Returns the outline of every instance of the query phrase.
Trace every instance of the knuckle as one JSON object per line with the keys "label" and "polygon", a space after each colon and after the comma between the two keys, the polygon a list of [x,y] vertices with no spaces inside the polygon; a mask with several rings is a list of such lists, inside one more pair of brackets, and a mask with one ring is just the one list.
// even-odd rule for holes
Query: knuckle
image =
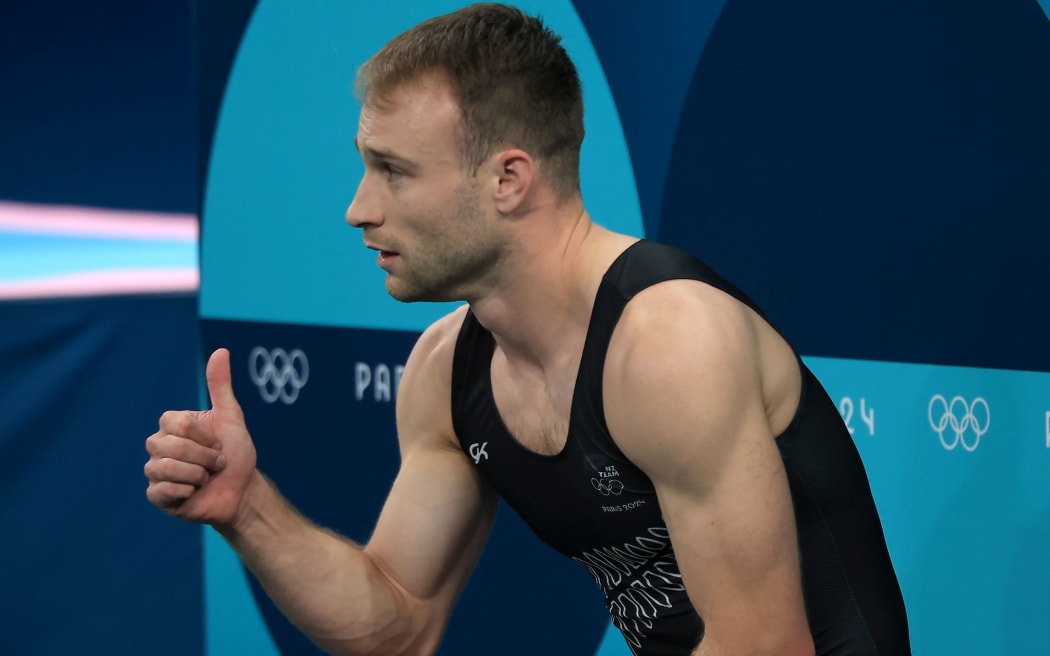
{"label": "knuckle", "polygon": [[175,432],[177,435],[184,436],[188,433],[192,425],[191,417],[185,413],[180,413],[175,419]]}
{"label": "knuckle", "polygon": [[172,411],[168,410],[162,414],[159,422],[159,426],[162,432],[178,435],[186,435],[188,431],[192,428],[194,417],[192,413],[185,411]]}
{"label": "knuckle", "polygon": [[163,458],[157,463],[156,468],[158,476],[160,479],[169,481],[174,480],[176,473],[176,462],[169,458]]}
{"label": "knuckle", "polygon": [[163,456],[168,459],[181,460],[185,460],[185,447],[184,440],[173,438],[166,441],[163,452]]}
{"label": "knuckle", "polygon": [[158,426],[161,430],[165,430],[167,427],[171,426],[177,413],[169,410],[162,413],[158,422]]}
{"label": "knuckle", "polygon": [[159,508],[163,509],[170,512],[179,506],[189,495],[182,485],[165,481],[152,484],[147,489],[147,497],[149,501]]}
{"label": "knuckle", "polygon": [[148,500],[154,505],[158,507],[163,508],[171,503],[169,495],[165,494],[165,484],[153,482],[147,487],[146,494]]}

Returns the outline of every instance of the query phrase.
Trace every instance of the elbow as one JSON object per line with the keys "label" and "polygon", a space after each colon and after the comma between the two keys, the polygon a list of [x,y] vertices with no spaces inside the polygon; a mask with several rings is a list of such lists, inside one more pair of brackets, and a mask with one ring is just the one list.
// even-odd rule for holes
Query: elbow
{"label": "elbow", "polygon": [[371,626],[365,627],[357,625],[340,637],[332,635],[323,637],[304,631],[324,652],[333,656],[433,656],[437,653],[443,636],[445,623],[439,617],[427,612],[426,607],[418,607],[407,613],[399,613],[384,620],[377,618]]}
{"label": "elbow", "polygon": [[325,642],[321,641],[314,641],[324,652],[334,656],[436,656],[440,642],[440,636],[434,637],[421,635],[410,641],[400,640],[377,641],[369,645]]}

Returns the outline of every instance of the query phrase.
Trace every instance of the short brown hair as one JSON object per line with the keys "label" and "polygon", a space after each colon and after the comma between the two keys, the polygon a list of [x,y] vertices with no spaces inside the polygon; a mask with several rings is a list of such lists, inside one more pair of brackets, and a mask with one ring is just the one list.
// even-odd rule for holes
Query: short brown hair
{"label": "short brown hair", "polygon": [[361,100],[379,102],[402,86],[434,72],[444,77],[461,111],[465,159],[474,173],[483,160],[502,147],[520,147],[536,158],[553,188],[563,198],[579,192],[579,154],[584,135],[582,89],[576,68],[561,44],[561,37],[543,24],[542,20],[503,4],[481,3],[425,21],[393,38],[359,69],[356,85]]}

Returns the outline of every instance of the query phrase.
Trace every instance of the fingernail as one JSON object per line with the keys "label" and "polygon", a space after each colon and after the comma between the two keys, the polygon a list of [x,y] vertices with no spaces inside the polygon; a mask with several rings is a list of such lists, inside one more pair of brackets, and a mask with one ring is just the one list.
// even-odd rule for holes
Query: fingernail
{"label": "fingernail", "polygon": [[216,468],[221,469],[225,468],[226,464],[226,457],[224,454],[220,454],[216,461]]}

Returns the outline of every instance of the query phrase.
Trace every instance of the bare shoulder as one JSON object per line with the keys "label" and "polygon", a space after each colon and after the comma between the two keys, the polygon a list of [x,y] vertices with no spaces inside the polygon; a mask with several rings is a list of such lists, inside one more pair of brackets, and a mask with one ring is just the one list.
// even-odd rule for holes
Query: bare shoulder
{"label": "bare shoulder", "polygon": [[405,376],[409,374],[409,368],[415,369],[446,368],[451,372],[452,358],[459,333],[468,310],[468,305],[461,305],[436,321],[426,328],[417,341],[413,348],[406,366]]}
{"label": "bare shoulder", "polygon": [[468,308],[464,304],[431,324],[419,337],[408,358],[399,388],[396,411],[399,437],[403,447],[424,440],[431,444],[446,444],[454,447],[454,436],[451,419],[451,379],[453,358],[458,335]]}
{"label": "bare shoulder", "polygon": [[[691,280],[670,280],[645,289],[628,303],[617,325],[610,346],[607,366],[627,368],[623,373],[655,377],[674,383],[681,375],[693,379],[697,372],[696,367],[705,363],[744,366],[757,355],[758,333],[755,314],[745,305],[728,294],[708,284]],[[735,372],[721,369],[716,372],[708,372],[707,376],[727,377]]]}
{"label": "bare shoulder", "polygon": [[692,280],[669,280],[646,289],[629,302],[613,334],[606,361],[603,386],[607,421],[614,438],[625,454],[653,477],[675,477],[680,466],[716,472],[720,463],[748,440],[772,440],[764,382],[770,327],[743,303],[715,287]]}

